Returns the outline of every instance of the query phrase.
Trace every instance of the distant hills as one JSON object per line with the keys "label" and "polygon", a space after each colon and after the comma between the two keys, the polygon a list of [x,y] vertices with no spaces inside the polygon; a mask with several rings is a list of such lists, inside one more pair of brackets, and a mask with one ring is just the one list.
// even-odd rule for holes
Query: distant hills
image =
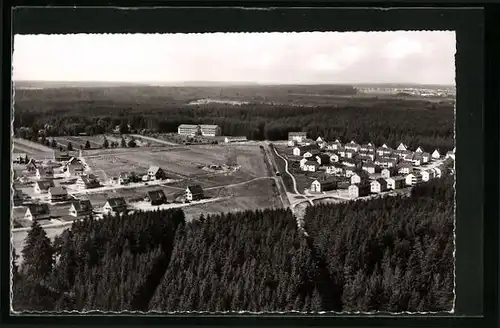
{"label": "distant hills", "polygon": [[240,87],[245,86],[253,87],[258,86],[274,85],[279,86],[317,85],[326,86],[330,85],[334,86],[347,85],[360,88],[425,88],[429,89],[436,88],[453,88],[456,86],[450,85],[433,85],[409,83],[363,83],[347,84],[336,83],[326,84],[322,83],[314,84],[270,84],[242,81],[191,81],[169,82],[117,82],[95,81],[32,81],[25,80],[21,81],[14,81],[15,87],[21,89],[27,89],[31,88],[35,89],[54,88],[82,88],[111,87],[143,87],[147,86],[166,87],[227,87],[236,86]]}

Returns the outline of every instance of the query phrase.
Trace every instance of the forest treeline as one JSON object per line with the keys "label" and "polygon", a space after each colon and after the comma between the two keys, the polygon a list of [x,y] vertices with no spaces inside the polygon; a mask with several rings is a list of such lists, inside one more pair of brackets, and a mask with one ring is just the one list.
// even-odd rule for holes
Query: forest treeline
{"label": "forest treeline", "polygon": [[[50,96],[35,98],[16,94],[14,125],[16,136],[36,141],[40,136],[39,131],[43,129],[46,136],[74,135],[81,133],[92,135],[112,132],[119,125],[121,133],[127,133],[131,130],[166,133],[175,132],[180,124],[217,124],[221,127],[223,135],[244,135],[251,140],[287,140],[289,131],[306,131],[311,138],[324,137],[331,140],[339,138],[345,141],[355,140],[361,143],[371,142],[380,145],[384,143],[394,147],[403,142],[413,148],[420,146],[429,151],[436,149],[447,151],[454,148],[454,104],[449,101],[434,102],[423,100],[389,98],[385,99],[369,98],[348,98],[342,101],[332,100],[332,104],[312,107],[298,107],[290,105],[275,105],[259,103],[236,106],[213,104],[187,106],[185,102],[180,103],[160,96],[143,99],[137,94],[135,101],[130,95],[121,98],[101,95],[102,91],[93,90],[69,97],[63,93],[59,98],[56,92]],[[38,90],[42,94],[50,90]]]}
{"label": "forest treeline", "polygon": [[271,209],[210,215],[185,224],[181,209],[153,212],[140,212],[122,217],[109,217],[102,220],[89,219],[75,223],[52,243],[43,230],[35,221],[28,235],[21,264],[14,261],[13,310],[51,311],[70,310],[119,311],[123,310],[158,311],[378,311],[392,312],[411,311],[448,311],[452,309],[454,284],[454,196],[453,177],[447,176],[415,187],[410,195],[338,204],[323,204],[308,208],[305,215],[307,238],[297,231],[296,220],[290,209]]}

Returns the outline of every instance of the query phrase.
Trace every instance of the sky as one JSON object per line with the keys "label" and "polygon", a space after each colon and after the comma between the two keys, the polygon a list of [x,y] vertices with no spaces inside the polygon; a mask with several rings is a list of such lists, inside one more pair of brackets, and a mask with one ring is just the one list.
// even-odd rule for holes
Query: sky
{"label": "sky", "polygon": [[250,82],[277,84],[380,83],[455,84],[455,33],[451,31],[394,31],[390,32],[316,32],[294,33],[221,33],[199,34],[80,34],[58,35],[14,35],[13,80],[132,82],[174,82],[197,81]]}

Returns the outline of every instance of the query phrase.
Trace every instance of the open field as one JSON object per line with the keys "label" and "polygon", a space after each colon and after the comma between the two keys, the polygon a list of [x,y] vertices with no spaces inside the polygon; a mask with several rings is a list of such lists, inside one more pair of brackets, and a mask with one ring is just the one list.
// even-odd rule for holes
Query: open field
{"label": "open field", "polygon": [[268,179],[264,180],[257,180],[244,185],[226,188],[225,195],[229,195],[234,196],[230,199],[219,202],[200,204],[184,207],[183,210],[186,216],[187,221],[198,218],[201,214],[205,215],[214,214],[222,212],[226,212],[248,210],[253,210],[267,208],[281,208],[282,206],[274,180]]}
{"label": "open field", "polygon": [[[93,171],[104,171],[109,176],[114,176],[121,172],[135,170],[144,172],[152,165],[159,166],[175,178],[193,178],[205,187],[235,183],[248,180],[255,177],[268,176],[260,147],[256,145],[195,145],[187,147],[165,148],[160,151],[153,149],[141,149],[140,154],[135,151],[128,152],[124,150],[104,150],[101,156],[98,151],[87,151],[86,161]],[[234,157],[239,168],[236,172],[225,174],[216,172],[212,173],[202,170],[202,166],[213,165],[226,165],[228,156]]]}
{"label": "open field", "polygon": [[42,159],[49,158],[54,158],[55,150],[37,143],[28,140],[17,138],[13,138],[13,153],[25,153],[33,157]]}

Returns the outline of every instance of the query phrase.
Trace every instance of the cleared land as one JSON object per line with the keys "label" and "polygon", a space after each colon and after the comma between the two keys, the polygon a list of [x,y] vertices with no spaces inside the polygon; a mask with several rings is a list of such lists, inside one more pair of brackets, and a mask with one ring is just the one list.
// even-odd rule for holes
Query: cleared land
{"label": "cleared land", "polygon": [[13,138],[13,153],[26,153],[30,156],[38,158],[46,158],[53,157],[55,153],[55,150],[37,143],[28,140],[17,138]]}
{"label": "cleared land", "polygon": [[[245,210],[253,210],[267,208],[281,208],[282,204],[280,200],[275,181],[271,179],[264,179],[251,182],[247,184],[225,188],[226,190],[220,193],[220,196],[232,196],[232,198],[227,200],[212,203],[200,204],[189,206],[183,208],[187,220],[197,219],[201,214],[205,215],[216,214],[222,212],[227,212]],[[209,196],[217,196],[219,189],[209,191]]]}

